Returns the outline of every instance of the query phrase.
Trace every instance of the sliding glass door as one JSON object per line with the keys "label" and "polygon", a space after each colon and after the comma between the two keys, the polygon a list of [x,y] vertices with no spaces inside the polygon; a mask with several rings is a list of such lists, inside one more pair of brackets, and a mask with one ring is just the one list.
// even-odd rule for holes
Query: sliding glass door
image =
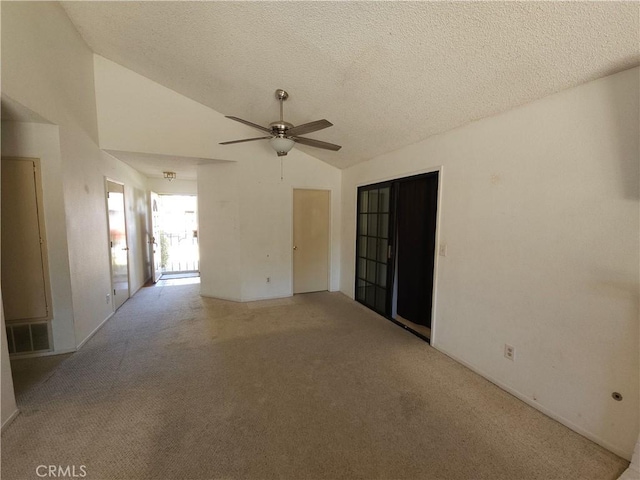
{"label": "sliding glass door", "polygon": [[430,336],[434,279],[437,206],[439,178],[438,171],[358,187],[356,250],[356,265],[355,296],[357,301],[426,339]]}
{"label": "sliding glass door", "polygon": [[391,182],[358,188],[358,218],[356,255],[357,259],[356,270],[356,300],[383,315],[387,315],[390,307],[391,296],[389,291],[391,270],[391,253],[390,236],[392,220],[391,215]]}

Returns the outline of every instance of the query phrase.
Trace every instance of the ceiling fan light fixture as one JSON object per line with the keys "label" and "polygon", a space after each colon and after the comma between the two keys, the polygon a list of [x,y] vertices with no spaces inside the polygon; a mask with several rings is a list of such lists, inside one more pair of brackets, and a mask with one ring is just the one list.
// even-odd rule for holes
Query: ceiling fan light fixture
{"label": "ceiling fan light fixture", "polygon": [[333,126],[332,123],[325,119],[315,121],[296,126],[288,122],[285,122],[283,118],[283,103],[289,96],[287,92],[279,88],[275,93],[280,105],[280,119],[270,123],[268,128],[234,116],[227,116],[225,117],[261,131],[270,135],[260,137],[221,142],[220,145],[228,145],[268,139],[272,147],[276,152],[279,157],[285,156],[293,147],[296,142],[304,145],[328,150],[337,151],[341,149],[341,146],[322,141],[299,136],[314,132]]}
{"label": "ceiling fan light fixture", "polygon": [[294,147],[295,142],[289,138],[284,137],[280,136],[277,136],[270,139],[269,142],[272,148],[277,152],[278,156],[284,156]]}

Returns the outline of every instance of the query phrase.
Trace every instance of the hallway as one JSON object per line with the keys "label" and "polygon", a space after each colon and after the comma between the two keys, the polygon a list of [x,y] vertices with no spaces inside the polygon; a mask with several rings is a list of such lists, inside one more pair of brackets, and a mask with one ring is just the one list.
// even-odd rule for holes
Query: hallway
{"label": "hallway", "polygon": [[[349,478],[534,479],[617,479],[629,463],[540,413],[434,349],[422,341],[339,293],[319,293],[244,304],[199,297],[199,284],[146,287],[129,300],[81,350],[65,359],[40,382],[21,386],[17,396],[21,413],[2,436],[2,475],[8,479],[34,479],[37,465],[86,465],[87,479]],[[21,360],[21,369],[52,361],[44,359]]]}

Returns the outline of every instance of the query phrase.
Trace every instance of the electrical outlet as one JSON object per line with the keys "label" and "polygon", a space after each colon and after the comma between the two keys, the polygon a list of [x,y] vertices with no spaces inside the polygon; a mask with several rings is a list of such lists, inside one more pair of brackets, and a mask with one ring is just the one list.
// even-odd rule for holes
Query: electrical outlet
{"label": "electrical outlet", "polygon": [[446,257],[447,255],[447,244],[440,244],[439,247],[439,255],[442,256]]}
{"label": "electrical outlet", "polygon": [[266,277],[266,283],[270,283],[270,277]]}
{"label": "electrical outlet", "polygon": [[511,345],[507,344],[505,344],[504,350],[504,354],[505,358],[506,358],[513,361],[515,360],[515,349],[516,348]]}
{"label": "electrical outlet", "polygon": [[111,300],[110,294],[106,294],[106,303],[109,304],[110,302],[110,298]]}

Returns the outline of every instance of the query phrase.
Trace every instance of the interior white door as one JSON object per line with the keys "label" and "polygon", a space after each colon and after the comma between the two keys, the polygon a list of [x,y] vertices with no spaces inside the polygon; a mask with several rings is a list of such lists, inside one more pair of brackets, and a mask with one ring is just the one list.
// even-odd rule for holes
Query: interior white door
{"label": "interior white door", "polygon": [[329,237],[330,215],[330,192],[326,190],[293,189],[293,293],[302,293],[328,290],[329,264]]}
{"label": "interior white door", "polygon": [[51,319],[49,280],[47,264],[45,233],[40,184],[39,164],[36,159],[3,157],[1,161],[2,193],[1,226],[2,265],[1,270],[5,317],[7,321],[34,319]]}
{"label": "interior white door", "polygon": [[111,181],[107,181],[107,196],[109,228],[111,266],[113,293],[113,301],[114,309],[118,309],[129,297],[128,245],[127,238],[125,218],[124,186]]}
{"label": "interior white door", "polygon": [[151,263],[153,270],[153,282],[156,283],[162,274],[161,261],[160,229],[159,226],[159,197],[157,193],[151,191],[152,231],[152,236],[150,241],[151,259]]}

